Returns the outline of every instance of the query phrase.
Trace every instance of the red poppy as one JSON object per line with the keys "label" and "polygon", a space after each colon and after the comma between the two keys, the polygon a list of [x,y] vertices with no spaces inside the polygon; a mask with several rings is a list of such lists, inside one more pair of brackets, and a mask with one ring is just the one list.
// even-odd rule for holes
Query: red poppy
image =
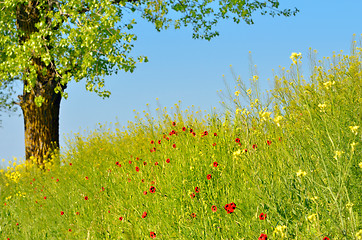
{"label": "red poppy", "polygon": [[158,162],[155,162],[156,167],[158,164]]}
{"label": "red poppy", "polygon": [[216,143],[211,144],[214,146],[216,146]]}
{"label": "red poppy", "polygon": [[173,148],[176,148],[176,144],[173,144]]}
{"label": "red poppy", "polygon": [[83,198],[86,200],[88,200],[88,197],[86,196]]}
{"label": "red poppy", "polygon": [[156,239],[156,233],[154,232],[150,232],[150,237],[154,239],[155,237]]}
{"label": "red poppy", "polygon": [[193,134],[191,135],[196,136],[196,133],[194,132],[191,133]]}
{"label": "red poppy", "polygon": [[44,199],[47,199],[46,195],[45,197],[44,195]]}
{"label": "red poppy", "polygon": [[207,177],[208,180],[212,179],[211,178],[211,174],[208,174]]}
{"label": "red poppy", "polygon": [[147,212],[145,212],[142,214],[142,218],[145,218],[147,216]]}
{"label": "red poppy", "polygon": [[208,135],[208,131],[204,131],[203,136],[207,136]]}
{"label": "red poppy", "polygon": [[72,166],[72,163],[69,163],[70,166]]}
{"label": "red poppy", "polygon": [[256,143],[255,145],[254,143],[252,146],[253,149],[256,149],[257,147]]}
{"label": "red poppy", "polygon": [[219,164],[215,161],[213,164],[214,167],[217,167],[218,165]]}
{"label": "red poppy", "polygon": [[161,144],[161,140],[158,140],[158,144]]}
{"label": "red poppy", "polygon": [[64,215],[64,211],[60,211],[62,212],[59,214]]}
{"label": "red poppy", "polygon": [[265,234],[261,234],[259,238],[257,239],[260,240],[267,240],[267,235]]}
{"label": "red poppy", "polygon": [[86,176],[85,179],[88,180],[90,179]]}
{"label": "red poppy", "polygon": [[119,162],[117,160],[116,165],[119,165]]}
{"label": "red poppy", "polygon": [[172,126],[176,126],[176,122],[174,122],[173,121]]}
{"label": "red poppy", "polygon": [[267,144],[270,145],[271,145],[271,141],[267,140]]}
{"label": "red poppy", "polygon": [[146,195],[147,195],[147,191],[144,191],[143,194]]}
{"label": "red poppy", "polygon": [[217,133],[214,133],[214,136],[217,136]]}
{"label": "red poppy", "polygon": [[192,218],[195,218],[196,216],[195,212],[194,214],[193,212],[191,215]]}
{"label": "red poppy", "polygon": [[195,196],[195,194],[193,193],[189,195],[191,196],[189,197],[194,198]]}
{"label": "red poppy", "polygon": [[122,221],[123,219],[123,217],[119,217],[119,220]]}
{"label": "red poppy", "polygon": [[76,215],[80,215],[80,213],[78,212],[76,212]]}
{"label": "red poppy", "polygon": [[166,162],[169,163],[170,163],[170,159],[167,159]]}
{"label": "red poppy", "polygon": [[331,240],[327,237],[324,237],[323,240]]}
{"label": "red poppy", "polygon": [[191,132],[189,133],[193,133],[193,129],[188,130]]}
{"label": "red poppy", "polygon": [[195,192],[198,193],[199,193],[200,190],[199,187],[195,187]]}
{"label": "red poppy", "polygon": [[167,140],[169,140],[168,136],[166,139]]}
{"label": "red poppy", "polygon": [[146,165],[148,163],[144,162],[143,161],[143,165]]}
{"label": "red poppy", "polygon": [[139,167],[136,167],[135,169],[138,173],[139,171]]}
{"label": "red poppy", "polygon": [[183,126],[182,131],[186,131],[186,128],[184,127]]}
{"label": "red poppy", "polygon": [[236,143],[240,143],[240,139],[238,138],[236,138],[235,141]]}
{"label": "red poppy", "polygon": [[226,204],[224,207],[224,208],[227,212],[228,213],[233,213],[236,208],[236,204],[232,202],[233,203]]}
{"label": "red poppy", "polygon": [[150,187],[150,192],[153,193],[156,191],[155,187],[153,186]]}
{"label": "red poppy", "polygon": [[265,220],[267,216],[267,214],[261,213],[259,216],[260,221],[261,220]]}
{"label": "red poppy", "polygon": [[103,187],[100,188],[102,189],[100,190],[105,191],[105,188]]}
{"label": "red poppy", "polygon": [[69,229],[68,231],[71,232],[73,230]]}
{"label": "red poppy", "polygon": [[214,204],[211,208],[212,211],[215,212],[217,211],[217,208]]}
{"label": "red poppy", "polygon": [[129,161],[129,164],[132,164],[132,161]]}

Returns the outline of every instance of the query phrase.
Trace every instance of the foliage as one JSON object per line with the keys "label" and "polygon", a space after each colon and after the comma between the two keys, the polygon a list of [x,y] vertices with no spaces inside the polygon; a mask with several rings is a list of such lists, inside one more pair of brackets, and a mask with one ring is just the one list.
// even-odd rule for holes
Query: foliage
{"label": "foliage", "polygon": [[[275,86],[266,102],[256,98],[257,88],[250,88],[236,77],[236,90],[231,92],[229,110],[224,114],[196,112],[192,109],[181,111],[177,104],[169,114],[166,109],[157,109],[158,117],[136,115],[135,121],[123,129],[116,124],[111,128],[101,124],[97,130],[83,135],[77,133],[69,142],[68,148],[60,157],[63,163],[58,167],[49,162],[45,173],[33,168],[12,167],[0,175],[0,237],[14,239],[142,239],[146,238],[167,239],[336,239],[362,239],[362,188],[360,180],[362,176],[361,100],[362,92],[362,48],[354,46],[351,56],[339,54],[315,63],[315,68],[309,81],[305,80],[301,73],[301,55],[293,54],[291,67],[275,78]],[[258,78],[255,74],[251,79],[251,85],[256,87]],[[242,95],[250,104],[245,107],[241,104]]]}

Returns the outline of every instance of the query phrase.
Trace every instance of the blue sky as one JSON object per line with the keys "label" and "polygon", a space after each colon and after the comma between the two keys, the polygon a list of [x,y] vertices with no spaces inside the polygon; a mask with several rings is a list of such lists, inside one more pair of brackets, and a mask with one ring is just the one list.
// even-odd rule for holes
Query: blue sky
{"label": "blue sky", "polygon": [[[111,98],[103,100],[95,94],[86,91],[84,82],[68,84],[68,100],[62,100],[60,114],[60,143],[64,144],[64,136],[87,129],[92,130],[96,128],[98,123],[115,122],[117,118],[121,125],[126,125],[128,121],[134,119],[134,108],[139,112],[146,110],[146,103],[150,105],[151,110],[157,108],[156,97],[162,106],[169,107],[181,100],[183,108],[193,105],[204,110],[209,110],[214,107],[221,108],[217,90],[225,89],[222,74],[230,84],[233,80],[229,70],[232,64],[233,71],[246,82],[250,76],[249,50],[258,70],[262,87],[271,89],[271,84],[266,80],[273,77],[273,68],[277,73],[280,66],[289,67],[291,63],[289,57],[293,51],[303,53],[304,75],[308,76],[307,67],[309,63],[307,56],[310,47],[317,50],[320,58],[324,56],[331,56],[333,51],[349,53],[352,40],[354,33],[359,40],[362,32],[361,0],[301,0],[297,1],[287,0],[280,0],[282,8],[290,8],[297,7],[300,11],[297,16],[288,18],[261,16],[257,13],[254,17],[255,25],[248,25],[244,23],[236,24],[231,21],[223,21],[217,27],[221,35],[210,41],[192,39],[192,30],[187,28],[157,32],[151,24],[140,20],[134,29],[139,39],[135,42],[134,55],[144,55],[149,58],[149,62],[138,65],[134,73],[120,73],[106,78],[106,86],[112,93]],[[20,158],[24,156],[24,142],[23,121],[20,110],[11,117],[3,116],[0,131],[0,159],[6,160],[3,166],[14,156]]]}

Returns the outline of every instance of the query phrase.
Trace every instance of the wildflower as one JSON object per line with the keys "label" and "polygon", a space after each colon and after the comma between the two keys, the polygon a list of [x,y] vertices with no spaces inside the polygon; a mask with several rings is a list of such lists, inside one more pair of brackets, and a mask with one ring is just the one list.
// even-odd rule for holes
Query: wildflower
{"label": "wildflower", "polygon": [[208,180],[212,179],[211,178],[211,174],[208,174],[207,177]]}
{"label": "wildflower", "polygon": [[253,149],[256,149],[257,147],[256,143],[255,145],[254,143],[252,146]]}
{"label": "wildflower", "polygon": [[217,211],[217,208],[214,204],[211,208],[212,211],[215,212]]}
{"label": "wildflower", "polygon": [[153,186],[150,187],[150,192],[153,193],[156,191],[155,187]]}
{"label": "wildflower", "polygon": [[150,237],[154,239],[155,237],[156,239],[156,233],[154,232],[150,232]]}
{"label": "wildflower", "polygon": [[304,171],[302,171],[301,169],[296,173],[297,177],[304,176],[306,176],[307,173]]}
{"label": "wildflower", "polygon": [[233,94],[235,94],[235,96],[239,96],[240,92],[241,91],[237,91]]}
{"label": "wildflower", "polygon": [[88,200],[88,197],[86,196],[83,198],[86,200]]}
{"label": "wildflower", "polygon": [[147,191],[144,191],[143,194],[146,195],[147,195]]}
{"label": "wildflower", "polygon": [[194,214],[193,212],[191,215],[192,218],[195,218],[196,216],[195,212]]}
{"label": "wildflower", "polygon": [[356,233],[356,237],[358,240],[362,240],[362,229],[360,230]]}
{"label": "wildflower", "polygon": [[324,237],[323,240],[331,240],[327,237]]}
{"label": "wildflower", "polygon": [[136,167],[135,169],[138,173],[139,171],[139,167]]}
{"label": "wildflower", "polygon": [[236,208],[236,204],[232,202],[233,203],[226,204],[224,207],[224,208],[227,212],[228,213],[233,213]]}
{"label": "wildflower", "polygon": [[317,218],[317,214],[311,214],[313,215],[310,215],[306,218],[311,222],[315,222]]}
{"label": "wildflower", "polygon": [[80,213],[78,212],[76,212],[76,215],[80,215]]}
{"label": "wildflower", "polygon": [[170,159],[167,159],[166,162],[169,163],[170,163]]}
{"label": "wildflower", "polygon": [[278,116],[274,118],[274,121],[279,128],[280,126],[280,121],[283,120],[283,116]]}
{"label": "wildflower", "polygon": [[115,164],[118,166],[119,164],[118,160]]}
{"label": "wildflower", "polygon": [[155,162],[156,167],[158,164],[158,162]]}
{"label": "wildflower", "polygon": [[152,139],[150,143],[153,144],[154,144],[154,141]]}
{"label": "wildflower", "polygon": [[45,195],[44,197],[45,201],[47,198]]}
{"label": "wildflower", "polygon": [[176,122],[172,122],[172,126],[176,126]]}
{"label": "wildflower", "polygon": [[241,114],[242,110],[238,108],[237,108],[235,112],[236,116],[237,115]]}
{"label": "wildflower", "polygon": [[214,136],[217,136],[217,133],[214,133]]}
{"label": "wildflower", "polygon": [[142,218],[145,218],[147,216],[147,212],[145,212],[142,214]]}
{"label": "wildflower", "polygon": [[294,62],[292,63],[297,64],[297,60],[302,58],[302,54],[300,52],[298,53],[293,52],[290,57],[290,59]]}
{"label": "wildflower", "polygon": [[176,148],[176,144],[173,144],[173,148]]}
{"label": "wildflower", "polygon": [[148,163],[144,161],[143,164],[144,166]]}
{"label": "wildflower", "polygon": [[193,193],[189,195],[191,196],[190,197],[193,199],[195,196],[195,194]]}
{"label": "wildflower", "polygon": [[284,231],[288,228],[286,226],[282,226],[280,225],[276,227],[274,231],[275,234],[280,236],[281,238],[285,238],[286,236],[286,232]]}
{"label": "wildflower", "polygon": [[266,121],[270,118],[271,112],[261,111],[260,110],[259,115],[262,121]]}
{"label": "wildflower", "polygon": [[119,217],[119,220],[122,221],[123,219],[123,217]]}
{"label": "wildflower", "polygon": [[64,215],[64,211],[60,211],[62,212],[59,214]]}
{"label": "wildflower", "polygon": [[361,161],[358,165],[361,169],[362,167],[362,163]]}
{"label": "wildflower", "polygon": [[349,127],[353,134],[357,135],[358,133],[359,126],[349,126]]}
{"label": "wildflower", "polygon": [[161,144],[161,140],[158,140],[158,144]]}
{"label": "wildflower", "polygon": [[345,152],[341,151],[335,151],[334,159],[337,160],[339,160],[337,159],[341,157],[341,155]]}
{"label": "wildflower", "polygon": [[241,150],[240,149],[238,150],[233,153],[233,157],[234,159],[241,155]]}
{"label": "wildflower", "polygon": [[89,180],[89,179],[86,175],[85,180]]}
{"label": "wildflower", "polygon": [[129,164],[132,164],[132,161],[129,161]]}
{"label": "wildflower", "polygon": [[73,230],[69,229],[68,231],[71,232]]}
{"label": "wildflower", "polygon": [[212,146],[216,146],[216,143],[213,143]]}
{"label": "wildflower", "polygon": [[331,86],[335,84],[335,81],[328,81],[322,84],[326,87],[327,91]]}
{"label": "wildflower", "polygon": [[328,106],[324,103],[322,104],[318,104],[318,107],[321,109],[318,111],[322,112],[325,112],[325,108]]}
{"label": "wildflower", "polygon": [[219,164],[215,161],[213,164],[214,167],[217,167],[218,165]]}
{"label": "wildflower", "polygon": [[236,138],[235,141],[236,143],[240,143],[240,139],[238,138]]}
{"label": "wildflower", "polygon": [[199,187],[195,187],[195,192],[198,193],[199,193],[200,190]]}
{"label": "wildflower", "polygon": [[347,203],[346,206],[347,209],[353,209],[351,208],[355,205],[352,203]]}
{"label": "wildflower", "polygon": [[267,214],[261,213],[259,216],[260,221],[261,220],[265,220],[267,216]]}
{"label": "wildflower", "polygon": [[247,94],[250,95],[252,91],[251,89],[247,89]]}
{"label": "wildflower", "polygon": [[271,141],[269,140],[267,140],[267,144],[270,146],[271,145]]}
{"label": "wildflower", "polygon": [[259,240],[267,240],[267,235],[265,234],[261,234],[258,239]]}
{"label": "wildflower", "polygon": [[355,148],[355,146],[359,143],[353,142],[351,144],[351,151],[354,152]]}

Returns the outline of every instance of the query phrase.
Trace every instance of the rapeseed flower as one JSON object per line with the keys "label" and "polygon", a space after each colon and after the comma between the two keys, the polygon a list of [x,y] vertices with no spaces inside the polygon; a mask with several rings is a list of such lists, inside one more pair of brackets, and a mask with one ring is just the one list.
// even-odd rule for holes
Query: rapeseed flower
{"label": "rapeseed flower", "polygon": [[335,151],[334,159],[336,160],[341,157],[344,152],[345,151]]}
{"label": "rapeseed flower", "polygon": [[307,173],[304,171],[302,171],[301,169],[296,173],[297,177],[304,176],[306,176]]}
{"label": "rapeseed flower", "polygon": [[274,234],[278,235],[279,236],[281,237],[279,238],[285,238],[287,234],[286,233],[287,226],[282,226],[280,225],[276,227],[274,231]]}
{"label": "rapeseed flower", "polygon": [[358,133],[359,126],[349,126],[350,129],[353,134],[357,135]]}
{"label": "rapeseed flower", "polygon": [[300,52],[298,53],[293,52],[290,57],[290,59],[294,62],[292,63],[297,64],[297,60],[302,58],[302,54]]}

